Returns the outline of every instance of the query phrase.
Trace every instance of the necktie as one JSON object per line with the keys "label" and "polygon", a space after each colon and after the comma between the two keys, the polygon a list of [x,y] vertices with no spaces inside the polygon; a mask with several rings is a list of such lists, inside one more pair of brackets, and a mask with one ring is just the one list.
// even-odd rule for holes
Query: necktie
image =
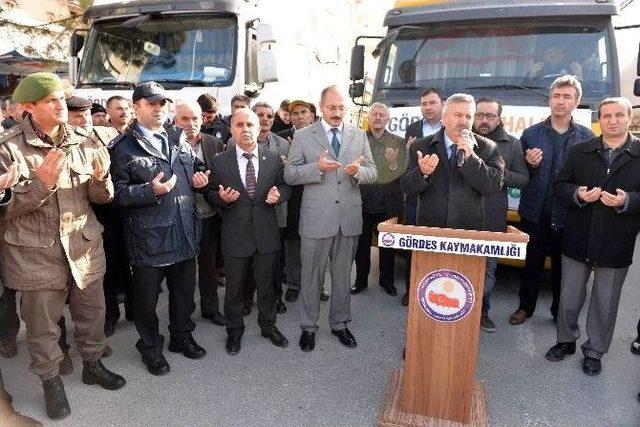
{"label": "necktie", "polygon": [[255,192],[256,182],[255,170],[253,164],[251,160],[254,154],[251,153],[243,153],[243,156],[248,160],[246,169],[245,182],[245,187],[251,198],[253,198]]}
{"label": "necktie", "polygon": [[452,168],[455,168],[457,164],[456,159],[457,146],[456,144],[452,144],[450,147],[450,154],[449,158],[450,164]]}
{"label": "necktie", "polygon": [[161,133],[157,133],[153,135],[161,142],[161,151],[164,156],[168,159],[170,159],[170,155],[169,150],[168,143],[165,136]]}
{"label": "necktie", "polygon": [[335,154],[336,158],[338,157],[340,149],[340,143],[337,136],[338,130],[337,128],[331,128],[331,131],[333,134],[331,141],[331,146]]}

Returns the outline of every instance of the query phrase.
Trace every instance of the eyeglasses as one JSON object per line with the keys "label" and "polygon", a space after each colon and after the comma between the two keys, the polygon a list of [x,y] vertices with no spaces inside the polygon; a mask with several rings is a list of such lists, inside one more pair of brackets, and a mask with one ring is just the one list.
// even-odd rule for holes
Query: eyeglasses
{"label": "eyeglasses", "polygon": [[491,121],[495,120],[498,116],[499,115],[493,114],[488,114],[480,113],[476,113],[475,116],[476,119],[481,120],[486,119],[487,121]]}

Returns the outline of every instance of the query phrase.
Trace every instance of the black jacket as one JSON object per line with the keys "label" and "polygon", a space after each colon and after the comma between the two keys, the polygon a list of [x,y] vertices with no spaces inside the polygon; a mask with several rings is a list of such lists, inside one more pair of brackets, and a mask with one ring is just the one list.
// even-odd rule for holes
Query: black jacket
{"label": "black jacket", "polygon": [[[574,145],[571,149],[555,184],[555,190],[569,205],[569,209],[563,239],[563,254],[578,261],[596,266],[608,268],[621,268],[631,265],[637,235],[640,229],[640,140],[628,134],[627,147],[615,159],[609,168],[604,158],[604,151],[601,137],[596,137],[585,142]],[[579,205],[574,197],[578,186],[599,187],[606,191],[615,195],[618,188],[627,192],[629,201],[626,211],[619,212],[599,201]]]}
{"label": "black jacket", "polygon": [[[280,203],[286,201],[290,194],[290,190],[284,181],[283,173],[284,167],[278,155],[270,151],[259,148],[258,152],[259,160],[259,167],[254,198],[250,197],[241,179],[238,165],[236,149],[227,151],[213,158],[210,177],[210,183],[205,194],[205,199],[211,204],[220,208],[222,221],[221,228],[221,250],[223,255],[233,257],[250,257],[256,252],[263,254],[273,253],[280,249],[280,238],[275,206],[266,203],[267,195],[272,186],[277,186],[280,193]],[[240,197],[235,201],[226,205],[220,198],[218,192],[219,185],[232,188],[240,192]]]}
{"label": "black jacket", "polygon": [[492,133],[485,136],[495,142],[502,158],[505,164],[504,171],[503,187],[500,191],[492,193],[486,196],[484,201],[485,215],[485,229],[490,231],[505,232],[507,224],[507,215],[508,205],[507,188],[523,189],[527,184],[529,180],[529,173],[520,142],[516,137],[510,135],[505,131],[503,126],[499,125]]}
{"label": "black jacket", "polygon": [[[183,131],[175,126],[165,126],[168,135],[171,155],[170,161],[153,147],[142,135],[134,122],[124,134],[114,140],[110,148],[111,154],[111,173],[115,190],[114,205],[120,208],[123,216],[123,226],[126,246],[132,266],[159,266],[172,264],[196,257],[199,251],[201,224],[196,210],[194,190],[192,186],[192,176],[196,170],[206,170],[187,143]],[[160,172],[164,172],[163,182],[175,174],[178,179],[170,192],[161,196],[156,196],[153,191],[151,181]]]}
{"label": "black jacket", "polygon": [[229,123],[221,119],[218,115],[213,122],[206,126],[202,125],[201,131],[202,133],[210,135],[220,140],[224,144],[231,137]]}
{"label": "black jacket", "polygon": [[[467,159],[462,167],[451,167],[447,155],[443,128],[437,133],[428,137],[419,139],[410,147],[407,164],[402,180],[402,186],[407,196],[418,196],[417,225],[478,230],[484,230],[483,196],[499,190],[502,184],[504,164],[494,141],[475,134],[477,144],[474,148],[474,154]],[[439,162],[434,172],[425,179],[417,164],[417,151],[421,151],[423,155],[438,154]]]}

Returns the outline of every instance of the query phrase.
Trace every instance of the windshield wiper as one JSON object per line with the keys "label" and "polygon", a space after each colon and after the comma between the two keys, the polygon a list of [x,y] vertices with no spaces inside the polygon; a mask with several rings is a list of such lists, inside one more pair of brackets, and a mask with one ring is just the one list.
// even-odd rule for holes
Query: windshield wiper
{"label": "windshield wiper", "polygon": [[130,88],[135,88],[136,84],[132,82],[120,81],[122,82],[115,81],[113,82],[98,82],[80,83],[79,82],[78,87],[87,86],[126,86]]}
{"label": "windshield wiper", "polygon": [[533,86],[527,86],[515,84],[497,84],[495,85],[471,86],[466,88],[467,90],[472,89],[477,89],[514,90],[522,90],[537,94],[544,97],[548,99],[550,94],[542,91],[543,87]]}
{"label": "windshield wiper", "polygon": [[209,83],[201,80],[179,79],[159,79],[155,80],[152,80],[158,83],[181,84],[195,86],[209,86]]}

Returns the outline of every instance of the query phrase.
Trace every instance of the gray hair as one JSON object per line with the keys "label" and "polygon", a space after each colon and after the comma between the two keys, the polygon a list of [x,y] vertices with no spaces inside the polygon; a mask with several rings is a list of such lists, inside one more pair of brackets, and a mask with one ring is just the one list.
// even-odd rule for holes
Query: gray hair
{"label": "gray hair", "polygon": [[619,104],[626,107],[629,116],[631,116],[633,107],[629,99],[622,97],[610,97],[605,99],[599,104],[598,111],[598,118],[602,117],[601,116],[601,110],[604,105],[615,104]]}
{"label": "gray hair", "polygon": [[386,104],[379,102],[374,102],[370,107],[369,111],[372,111],[377,108],[383,109],[386,113],[388,116],[389,114],[389,108]]}
{"label": "gray hair", "polygon": [[444,115],[448,109],[451,104],[468,103],[471,107],[472,111],[475,111],[476,106],[475,105],[475,100],[473,96],[469,94],[461,93],[455,93],[447,98],[444,103],[442,114]]}
{"label": "gray hair", "polygon": [[243,108],[236,109],[232,115],[230,122],[231,125],[233,125],[235,117],[240,113],[245,113],[249,115],[254,123],[259,125],[259,119],[255,112],[250,109],[246,107],[241,107]]}
{"label": "gray hair", "polygon": [[275,111],[272,106],[265,102],[258,102],[253,105],[255,106],[251,107],[251,109],[253,112],[257,114],[258,107],[259,108],[266,108],[270,109],[273,114]]}
{"label": "gray hair", "polygon": [[551,85],[549,89],[550,93],[556,88],[565,87],[573,87],[576,91],[576,99],[581,99],[582,93],[582,87],[580,82],[576,76],[572,75],[564,75],[555,79]]}
{"label": "gray hair", "polygon": [[179,99],[181,100],[176,100],[175,107],[174,111],[176,112],[180,109],[178,108],[187,107],[195,111],[197,115],[201,115],[202,113],[202,109],[198,102],[197,102],[193,100],[187,100]]}

